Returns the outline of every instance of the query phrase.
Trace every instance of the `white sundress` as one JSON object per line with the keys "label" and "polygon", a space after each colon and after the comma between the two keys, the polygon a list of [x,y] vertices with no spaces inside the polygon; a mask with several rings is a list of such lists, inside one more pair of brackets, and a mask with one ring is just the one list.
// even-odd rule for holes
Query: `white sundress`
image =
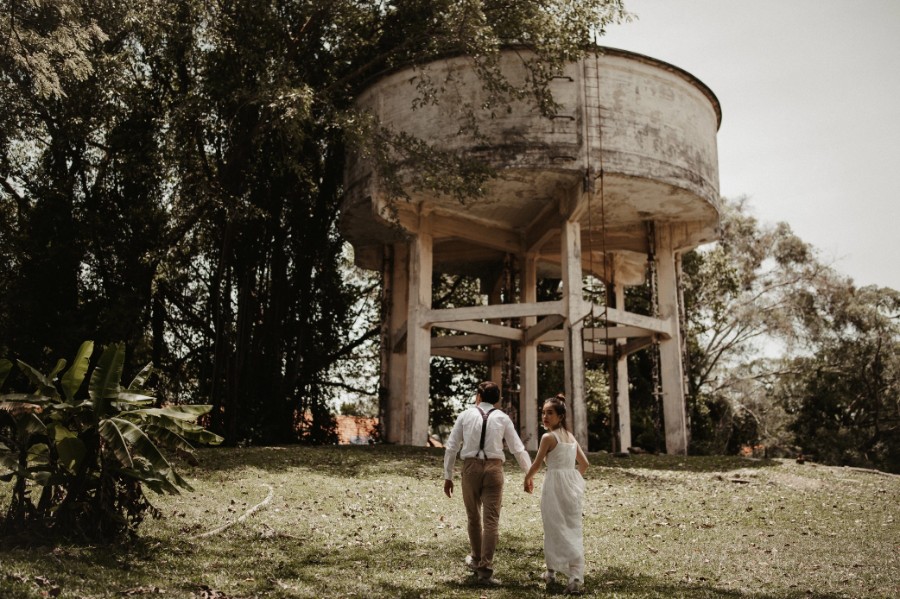
{"label": "white sundress", "polygon": [[579,471],[575,468],[577,445],[566,431],[567,442],[562,441],[557,431],[552,431],[559,443],[547,454],[546,461],[547,468],[543,483],[540,503],[544,532],[544,550],[547,569],[568,574],[570,582],[573,578],[583,582],[585,565],[583,541],[583,516],[582,511],[585,482]]}

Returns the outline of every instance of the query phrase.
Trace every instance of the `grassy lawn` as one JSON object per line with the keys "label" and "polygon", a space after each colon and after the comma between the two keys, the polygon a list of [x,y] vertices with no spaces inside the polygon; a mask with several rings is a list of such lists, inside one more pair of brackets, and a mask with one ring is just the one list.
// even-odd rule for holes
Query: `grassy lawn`
{"label": "grassy lawn", "polygon": [[[140,542],[127,547],[66,546],[0,550],[0,597],[7,599],[42,597],[176,597],[214,599],[262,597],[404,597],[526,598],[563,595],[563,583],[548,587],[537,578],[543,566],[538,474],[534,496],[521,492],[522,475],[512,459],[506,463],[507,483],[495,573],[504,586],[486,589],[474,586],[462,563],[468,547],[462,498],[447,499],[442,492],[442,450],[386,447],[289,447],[201,450],[199,466],[181,465],[180,470],[196,489],[180,496],[150,497],[164,517],[143,523]],[[900,476],[786,461],[664,456],[615,457],[592,453],[585,500],[586,596],[615,598],[681,597],[772,598],[843,597],[877,598],[900,597]]]}

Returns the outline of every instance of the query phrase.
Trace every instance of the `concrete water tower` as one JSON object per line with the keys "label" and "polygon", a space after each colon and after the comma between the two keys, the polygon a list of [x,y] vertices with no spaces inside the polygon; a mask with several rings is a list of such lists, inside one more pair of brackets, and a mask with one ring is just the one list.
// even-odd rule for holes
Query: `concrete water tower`
{"label": "concrete water tower", "polygon": [[[691,74],[659,60],[611,48],[599,48],[580,61],[569,63],[550,85],[558,110],[549,118],[529,104],[514,102],[510,111],[481,115],[478,138],[460,133],[462,106],[478,106],[485,94],[467,56],[451,57],[385,74],[358,96],[358,107],[372,113],[385,128],[415,136],[442,149],[459,151],[480,158],[498,170],[484,197],[464,204],[434,193],[410,191],[411,201],[394,202],[383,192],[373,163],[359,156],[348,157],[342,227],[361,267],[382,270],[386,304],[382,340],[382,382],[385,441],[416,446],[427,443],[429,404],[429,360],[434,354],[489,363],[492,378],[499,377],[498,348],[515,347],[520,432],[529,449],[536,449],[538,429],[537,363],[541,359],[563,359],[573,428],[580,443],[587,447],[587,422],[584,398],[584,357],[614,355],[619,448],[631,446],[626,356],[657,344],[667,452],[687,453],[687,439],[678,278],[681,253],[717,238],[719,197],[716,135],[722,115],[715,95]],[[499,303],[494,293],[488,305],[432,310],[432,273],[446,272],[476,275],[488,293],[511,258],[519,267],[516,303]],[[630,313],[624,303],[624,286],[643,284],[648,276],[653,278],[656,300],[653,316]],[[524,82],[529,51],[519,47],[503,51],[500,66],[511,82]],[[422,76],[449,83],[441,104],[413,107]],[[593,305],[582,291],[586,274],[604,280],[616,307]],[[541,278],[562,279],[562,300],[537,302],[536,285]],[[448,329],[451,335],[432,336],[434,328]]]}

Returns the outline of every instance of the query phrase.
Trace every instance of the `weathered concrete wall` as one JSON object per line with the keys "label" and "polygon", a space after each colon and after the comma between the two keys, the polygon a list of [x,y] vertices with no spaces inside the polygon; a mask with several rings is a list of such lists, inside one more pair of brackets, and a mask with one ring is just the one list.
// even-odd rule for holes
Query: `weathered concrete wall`
{"label": "weathered concrete wall", "polygon": [[[462,208],[451,198],[413,192],[413,203],[426,203],[431,210],[526,236],[560,202],[561,191],[580,185],[586,172],[604,172],[604,207],[608,238],[628,236],[627,230],[651,219],[690,224],[678,248],[692,247],[715,238],[718,196],[718,175],[716,135],[721,113],[715,96],[696,78],[666,63],[635,54],[610,49],[570,65],[550,85],[559,110],[549,118],[524,101],[514,102],[510,112],[501,107],[477,111],[480,138],[461,131],[461,118],[470,107],[478,107],[489,101],[467,57],[454,57],[384,75],[360,96],[357,105],[375,114],[385,127],[417,136],[445,150],[456,150],[482,159],[501,170],[501,177],[490,184],[486,199],[474,200]],[[391,230],[374,226],[385,205],[370,166],[361,160],[350,163],[346,178],[345,231],[354,244],[380,243]],[[500,65],[513,83],[521,82],[527,73],[522,61],[530,56],[523,49],[505,51]],[[438,104],[416,104],[424,80],[442,88]],[[597,205],[581,219],[586,234],[588,221],[600,222]],[[441,261],[441,234],[436,232],[435,260]]]}

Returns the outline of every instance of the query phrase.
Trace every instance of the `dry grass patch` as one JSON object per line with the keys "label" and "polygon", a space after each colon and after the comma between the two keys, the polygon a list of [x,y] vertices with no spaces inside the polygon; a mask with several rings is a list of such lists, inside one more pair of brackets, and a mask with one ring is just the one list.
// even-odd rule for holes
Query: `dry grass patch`
{"label": "dry grass patch", "polygon": [[[543,565],[539,497],[521,492],[522,476],[512,461],[507,463],[507,484],[496,575],[504,581],[502,588],[476,588],[462,565],[467,546],[462,499],[448,500],[442,493],[442,454],[439,449],[387,447],[297,447],[202,450],[199,466],[180,465],[196,492],[153,499],[165,517],[143,524],[140,541],[126,547],[67,546],[0,550],[0,596],[16,599],[51,596],[88,598],[141,596],[202,598],[423,597],[527,598],[562,595],[563,585],[546,586],[536,578]],[[622,459],[592,453],[585,508],[587,597],[718,597],[755,599],[817,597],[900,597],[900,512],[900,477],[858,470],[736,458],[641,456]]]}

